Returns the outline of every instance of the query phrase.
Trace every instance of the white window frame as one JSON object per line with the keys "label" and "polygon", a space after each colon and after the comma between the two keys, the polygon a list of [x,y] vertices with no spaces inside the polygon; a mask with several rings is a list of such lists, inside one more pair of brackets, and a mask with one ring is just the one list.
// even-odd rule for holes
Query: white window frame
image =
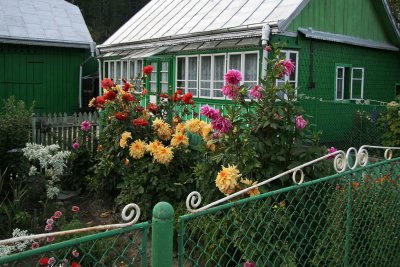
{"label": "white window frame", "polygon": [[[282,50],[279,52],[284,53],[286,53],[285,58],[286,59],[290,59],[290,54],[292,53],[296,54],[295,74],[295,80],[293,81],[290,80],[290,75],[286,75],[281,78],[285,78],[284,79],[280,79],[276,81],[276,85],[277,85],[279,81],[289,82],[290,83],[294,82],[296,88],[298,87],[298,74],[299,56],[299,51],[293,50]],[[297,90],[296,89],[296,94],[297,94]]]}
{"label": "white window frame", "polygon": [[[167,93],[169,90],[169,83],[168,79],[169,73],[169,68],[170,62],[168,61],[161,61],[159,65],[160,65],[160,72],[159,70],[160,76],[159,80],[160,82],[160,92],[165,93]],[[163,81],[162,78],[162,74],[165,73],[167,74],[167,81]],[[162,64],[165,63],[167,64],[167,69],[166,71],[162,69]],[[166,83],[167,87],[166,91],[163,91],[163,84],[165,85]]]}
{"label": "white window frame", "polygon": [[[358,67],[353,67],[355,68],[351,68],[351,75],[350,92],[350,97],[352,100],[356,100],[363,99],[364,89],[364,68]],[[361,98],[354,98],[353,95],[353,81],[361,81]],[[354,70],[361,70],[362,76],[361,78],[354,78]]]}
{"label": "white window frame", "polygon": [[[335,99],[338,100],[344,100],[345,84],[345,67],[343,66],[338,66],[336,67],[335,84]],[[341,98],[338,98],[338,80],[341,79],[342,89],[342,91]],[[339,69],[342,69],[343,77],[341,78],[338,77]]]}
{"label": "white window frame", "polygon": [[[260,78],[259,72],[260,64],[259,66],[260,55],[259,51],[252,51],[235,52],[223,53],[212,53],[208,54],[188,55],[184,55],[176,56],[175,77],[175,88],[178,89],[178,59],[185,58],[185,75],[184,80],[180,79],[179,81],[184,83],[184,89],[185,93],[188,92],[188,76],[189,74],[188,69],[189,63],[188,65],[189,58],[197,57],[197,88],[195,88],[197,93],[192,95],[195,97],[207,99],[214,99],[223,100],[227,98],[224,96],[218,97],[214,96],[214,82],[223,82],[225,85],[225,79],[221,80],[214,80],[214,73],[215,57],[223,55],[225,57],[224,64],[224,70],[225,74],[228,71],[230,62],[230,55],[241,55],[241,73],[244,75],[243,71],[245,67],[245,54],[257,54],[257,81],[246,81],[242,80],[240,84],[242,85],[246,82],[253,82],[258,83]],[[211,77],[209,81],[210,83],[210,96],[201,96],[200,91],[201,87],[201,65],[202,57],[211,57]],[[298,58],[298,53],[296,50],[297,54],[297,60]],[[194,80],[190,80],[191,82],[196,81]],[[297,73],[296,75],[296,80],[297,78]],[[296,86],[297,84],[297,79],[296,81]]]}

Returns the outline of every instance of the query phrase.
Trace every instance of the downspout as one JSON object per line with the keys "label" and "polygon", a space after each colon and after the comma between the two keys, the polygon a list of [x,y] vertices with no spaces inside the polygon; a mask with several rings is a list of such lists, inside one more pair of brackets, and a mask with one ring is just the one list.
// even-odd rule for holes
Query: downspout
{"label": "downspout", "polygon": [[263,53],[262,62],[262,79],[264,79],[266,78],[267,70],[267,65],[268,51],[266,50],[266,46],[267,48],[270,37],[271,31],[271,27],[267,23],[263,25],[262,30],[262,38],[261,36],[262,44],[262,49]]}
{"label": "downspout", "polygon": [[90,49],[91,55],[82,62],[79,67],[79,108],[82,108],[82,79],[83,65],[85,65],[89,60],[95,56],[95,48],[96,44],[95,43],[91,43],[90,45]]}
{"label": "downspout", "polygon": [[102,79],[102,64],[100,59],[98,58],[97,57],[98,65],[99,79],[98,83],[99,81],[99,84],[98,89],[99,87],[98,95],[101,96],[103,92],[102,91],[101,81]]}

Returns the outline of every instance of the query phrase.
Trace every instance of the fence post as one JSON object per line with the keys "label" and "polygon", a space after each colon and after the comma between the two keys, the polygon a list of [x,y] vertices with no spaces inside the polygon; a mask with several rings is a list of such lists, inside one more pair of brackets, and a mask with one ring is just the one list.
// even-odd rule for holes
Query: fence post
{"label": "fence post", "polygon": [[152,228],[152,254],[151,267],[172,267],[173,237],[173,227],[174,209],[169,203],[165,202],[160,202],[155,205],[153,209]]}

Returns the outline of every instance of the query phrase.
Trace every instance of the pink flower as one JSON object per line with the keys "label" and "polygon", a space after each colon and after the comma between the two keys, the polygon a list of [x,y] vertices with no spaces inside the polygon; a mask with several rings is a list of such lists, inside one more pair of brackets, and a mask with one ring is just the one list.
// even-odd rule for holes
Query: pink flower
{"label": "pink flower", "polygon": [[222,91],[223,95],[231,99],[235,98],[238,93],[239,93],[239,89],[236,85],[230,84],[223,86]]}
{"label": "pink flower", "polygon": [[267,52],[270,52],[271,51],[271,47],[269,46],[267,46],[263,49]]}
{"label": "pink flower", "polygon": [[71,254],[72,254],[72,256],[76,258],[79,257],[79,252],[75,249],[74,249]]}
{"label": "pink flower", "polygon": [[220,111],[213,108],[212,109],[209,105],[205,105],[200,108],[201,114],[213,120],[218,118],[220,115]]}
{"label": "pink flower", "polygon": [[[328,153],[331,154],[335,153],[337,150],[335,147],[331,147],[329,148],[328,149]],[[326,159],[333,159],[334,157],[335,156],[330,156]]]}
{"label": "pink flower", "polygon": [[298,129],[303,129],[307,126],[308,122],[300,115],[301,116],[297,116],[295,119],[296,127]]}
{"label": "pink flower", "polygon": [[51,231],[53,229],[52,226],[53,225],[47,224],[45,227],[45,231]]}
{"label": "pink flower", "polygon": [[61,217],[62,216],[62,212],[60,211],[56,211],[53,216],[56,220],[57,219]]}
{"label": "pink flower", "polygon": [[56,264],[56,259],[53,257],[52,257],[48,259],[48,265],[52,266],[52,265]]}
{"label": "pink flower", "polygon": [[229,70],[228,71],[225,75],[225,80],[227,84],[235,85],[239,84],[239,83],[242,79],[242,75],[240,71],[233,69]]}
{"label": "pink flower", "polygon": [[51,219],[47,219],[46,224],[51,225],[53,225],[54,221],[54,220],[50,218]]}
{"label": "pink flower", "polygon": [[39,243],[37,242],[33,242],[31,246],[32,249],[35,249],[40,247]]}
{"label": "pink flower", "polygon": [[278,64],[282,67],[282,70],[280,74],[278,75],[281,77],[285,76],[283,75],[288,75],[292,74],[295,68],[295,66],[291,60],[290,59],[286,59],[284,60],[280,60]]}
{"label": "pink flower", "polygon": [[252,98],[256,99],[260,99],[262,98],[262,94],[263,88],[260,86],[259,85],[255,85],[250,91],[249,96]]}
{"label": "pink flower", "polygon": [[247,261],[244,263],[244,267],[255,267],[256,266],[254,262],[251,262]]}
{"label": "pink flower", "polygon": [[211,121],[212,126],[214,130],[218,131],[223,134],[229,132],[232,126],[232,124],[230,120],[226,119],[221,116],[220,117]]}
{"label": "pink flower", "polygon": [[72,148],[76,150],[79,148],[79,143],[75,142],[74,144],[73,142]]}
{"label": "pink flower", "polygon": [[71,210],[74,212],[77,212],[81,209],[77,206],[72,206]]}
{"label": "pink flower", "polygon": [[91,127],[91,123],[88,121],[83,121],[81,124],[81,130],[87,132],[85,131],[89,131]]}
{"label": "pink flower", "polygon": [[47,237],[46,241],[49,243],[53,242],[55,239],[55,237],[53,236],[49,237]]}

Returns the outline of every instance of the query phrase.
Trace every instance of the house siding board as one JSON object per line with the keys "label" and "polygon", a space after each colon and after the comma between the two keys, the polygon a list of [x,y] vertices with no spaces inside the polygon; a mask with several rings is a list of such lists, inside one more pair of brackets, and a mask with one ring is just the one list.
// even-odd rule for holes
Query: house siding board
{"label": "house siding board", "polygon": [[17,99],[24,100],[28,106],[35,100],[35,112],[41,113],[46,112],[66,112],[70,114],[76,111],[78,104],[79,76],[79,66],[89,55],[88,50],[78,49],[71,49],[50,47],[0,44],[0,98],[4,99],[14,94]]}
{"label": "house siding board", "polygon": [[388,17],[384,12],[383,4],[380,1],[372,0],[311,0],[308,4],[298,16],[292,22],[286,30],[296,32],[299,27],[306,28],[311,27],[316,30],[335,33],[391,43],[396,42],[394,33]]}

